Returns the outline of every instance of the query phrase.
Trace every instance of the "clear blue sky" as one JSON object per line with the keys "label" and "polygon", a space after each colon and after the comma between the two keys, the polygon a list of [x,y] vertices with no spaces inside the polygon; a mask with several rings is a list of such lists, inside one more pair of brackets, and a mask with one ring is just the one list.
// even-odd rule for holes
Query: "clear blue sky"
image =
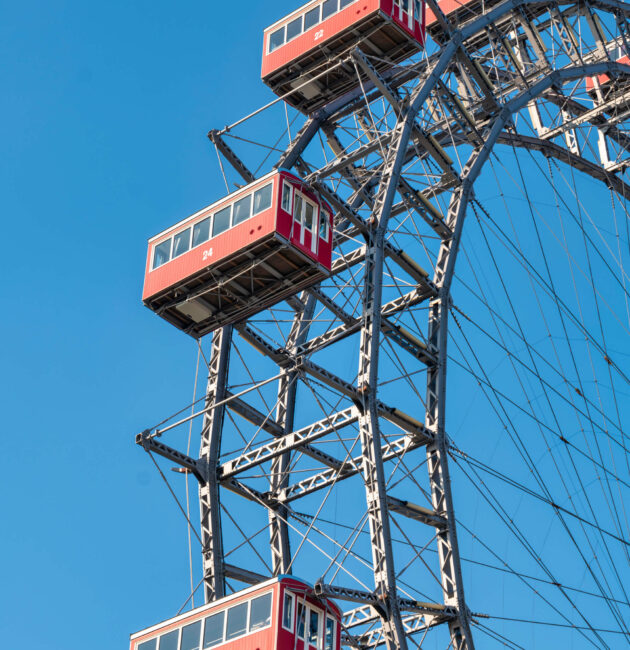
{"label": "clear blue sky", "polygon": [[[0,262],[2,298],[0,388],[2,415],[0,614],[0,647],[38,650],[108,650],[127,647],[129,633],[171,616],[188,593],[186,527],[147,456],[134,444],[134,434],[190,402],[197,345],[141,306],[141,294],[147,238],[226,193],[206,131],[235,121],[273,98],[259,78],[262,28],[297,7],[294,0],[237,3],[141,1],[71,2],[0,2],[0,204],[5,237]],[[453,392],[462,407],[451,423],[464,447],[487,460],[501,456],[503,471],[511,471],[512,450],[499,445],[500,426],[493,422],[495,438],[468,414],[479,394]],[[464,521],[494,532],[472,490],[457,494]],[[479,578],[469,589],[474,607],[484,608],[484,582]],[[504,535],[496,545],[502,553],[522,559],[512,540]],[[534,616],[534,597],[528,593],[524,611],[509,608],[508,615]],[[542,212],[552,210],[555,198],[536,186]],[[503,210],[496,188],[482,196],[493,209]],[[524,198],[508,188],[505,195],[516,213]],[[527,646],[534,633],[517,626],[515,637]],[[546,512],[540,535],[549,535],[553,513]],[[548,621],[553,616],[542,608],[535,615]],[[572,567],[554,558],[572,579]],[[583,584],[584,567],[572,584]],[[623,356],[624,343],[614,341]]]}
{"label": "clear blue sky", "polygon": [[159,591],[181,583],[178,601],[187,584],[185,544],[180,558],[168,556],[169,538],[186,534],[144,453],[132,441],[137,431],[190,399],[196,345],[144,309],[140,300],[147,237],[220,196],[215,153],[204,135],[269,100],[271,94],[259,80],[262,29],[293,6],[293,2],[243,3],[139,1],[87,2],[20,2],[0,2],[0,205],[4,236],[0,260],[2,297],[0,399],[2,413],[0,620],[1,646],[41,650],[84,649],[87,639],[92,650],[125,648],[131,631],[171,614],[174,600]]}

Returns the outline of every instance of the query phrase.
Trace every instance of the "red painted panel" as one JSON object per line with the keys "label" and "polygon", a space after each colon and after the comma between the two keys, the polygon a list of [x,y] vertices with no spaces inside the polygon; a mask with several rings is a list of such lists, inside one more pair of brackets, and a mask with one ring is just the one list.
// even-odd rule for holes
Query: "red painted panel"
{"label": "red painted panel", "polygon": [[[275,230],[275,200],[277,193],[277,182],[273,188],[272,207],[194,248],[182,255],[153,270],[151,268],[154,248],[175,234],[178,230],[174,230],[150,243],[148,252],[143,295],[144,300],[181,281],[261,239]],[[241,193],[232,195],[222,204],[217,205],[212,210],[205,211],[193,220],[182,225],[180,231],[191,226],[236,200],[242,195],[246,195],[253,190],[268,183],[270,178],[256,185],[250,185]]]}

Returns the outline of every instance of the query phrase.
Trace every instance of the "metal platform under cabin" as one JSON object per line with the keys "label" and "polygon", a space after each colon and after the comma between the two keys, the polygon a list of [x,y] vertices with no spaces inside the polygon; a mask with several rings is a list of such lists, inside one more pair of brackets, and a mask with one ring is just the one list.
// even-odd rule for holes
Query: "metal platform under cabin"
{"label": "metal platform under cabin", "polygon": [[[376,57],[370,60],[373,67],[381,73],[421,50],[420,44],[382,12],[378,11],[355,23],[323,44],[298,57],[285,66],[263,78],[264,83],[269,86],[276,95],[281,96],[292,93],[283,99],[289,104],[305,114],[310,114],[356,87],[359,81],[356,69],[350,60],[335,67],[335,64],[350,54],[351,50],[359,45],[364,55]],[[290,92],[300,86],[300,91]],[[362,74],[362,79],[366,82],[366,77]]]}
{"label": "metal platform under cabin", "polygon": [[281,236],[275,234],[259,241],[254,245],[236,253],[231,257],[201,271],[163,292],[144,301],[147,307],[166,320],[191,336],[198,338],[221,327],[241,321],[330,276],[327,270],[284,240]]}

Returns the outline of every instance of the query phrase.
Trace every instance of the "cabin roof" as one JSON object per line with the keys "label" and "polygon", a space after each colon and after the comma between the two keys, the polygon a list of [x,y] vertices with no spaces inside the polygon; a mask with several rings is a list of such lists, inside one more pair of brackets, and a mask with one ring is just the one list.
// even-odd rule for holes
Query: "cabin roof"
{"label": "cabin roof", "polygon": [[208,610],[217,608],[227,603],[240,597],[268,587],[280,581],[284,578],[292,578],[301,582],[301,580],[285,575],[281,575],[252,586],[196,608],[169,619],[160,622],[148,628],[143,629],[135,633],[130,636],[131,640],[160,629],[167,624],[175,623],[188,618],[192,615]]}
{"label": "cabin roof", "polygon": [[313,6],[319,4],[324,0],[311,0],[304,4],[289,14],[286,15],[269,26],[264,30],[265,33],[284,23],[286,21],[295,16],[297,16],[304,12],[309,6]]}
{"label": "cabin roof", "polygon": [[153,236],[148,240],[149,244],[173,231],[177,230],[189,221],[192,221],[204,213],[210,211],[224,203],[231,200],[239,194],[247,191],[247,188],[264,181],[276,175],[281,171],[287,173],[285,170],[275,169],[267,174],[234,191],[191,215],[186,217],[175,224]]}

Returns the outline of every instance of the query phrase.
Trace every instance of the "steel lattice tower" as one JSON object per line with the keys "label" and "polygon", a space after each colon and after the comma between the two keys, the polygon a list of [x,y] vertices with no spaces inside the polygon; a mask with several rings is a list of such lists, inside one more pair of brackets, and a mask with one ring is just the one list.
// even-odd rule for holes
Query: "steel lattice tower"
{"label": "steel lattice tower", "polygon": [[[447,401],[447,353],[454,273],[466,215],[475,199],[474,183],[498,146],[533,150],[567,164],[627,196],[630,191],[622,179],[630,141],[622,126],[630,104],[630,66],[617,62],[614,47],[628,50],[629,4],[612,0],[537,2],[518,0],[475,5],[469,21],[452,25],[433,0],[429,0],[445,44],[430,47],[424,55],[380,75],[371,63],[374,54],[357,48],[346,53],[340,64],[358,79],[356,89],[305,119],[273,165],[297,172],[334,207],[336,251],[331,279],[256,317],[213,332],[199,458],[191,458],[160,441],[160,430],[143,433],[138,440],[145,448],[185,467],[199,479],[205,596],[209,602],[226,594],[226,580],[252,583],[295,570],[294,558],[306,540],[317,538],[318,519],[329,507],[328,494],[356,499],[358,485],[364,494],[362,506],[370,552],[370,584],[352,584],[353,545],[359,537],[350,535],[330,558],[337,579],[320,581],[319,566],[300,576],[316,584],[316,590],[346,603],[344,643],[362,649],[386,644],[389,650],[406,650],[410,636],[421,642],[435,626],[448,626],[451,648],[474,649],[471,607],[465,599],[448,462]],[[405,564],[393,546],[393,526],[411,544],[420,528],[427,534],[416,550],[419,558],[429,545],[438,553],[425,561],[440,584],[439,597],[428,603],[409,597],[398,581]],[[227,499],[263,513],[269,533],[252,532],[246,545],[260,553],[260,559],[248,566],[231,560],[239,554],[226,548],[224,528],[238,510],[225,506]],[[234,174],[247,183],[256,179],[246,162],[227,143],[238,127],[208,134]],[[232,376],[244,374],[241,349],[255,349],[261,364],[251,368],[247,390],[231,388]],[[604,74],[618,81],[616,92],[606,92],[597,82],[588,95],[584,79]]]}

